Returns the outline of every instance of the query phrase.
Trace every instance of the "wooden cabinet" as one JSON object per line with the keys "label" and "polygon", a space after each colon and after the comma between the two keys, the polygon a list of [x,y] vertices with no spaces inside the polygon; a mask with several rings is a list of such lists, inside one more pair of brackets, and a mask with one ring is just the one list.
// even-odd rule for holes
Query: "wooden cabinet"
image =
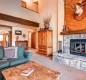
{"label": "wooden cabinet", "polygon": [[38,53],[43,54],[48,56],[52,54],[52,30],[42,30],[44,31],[39,31],[38,34]]}
{"label": "wooden cabinet", "polygon": [[16,46],[20,46],[20,45],[24,46],[25,50],[28,50],[28,41],[16,41],[15,44]]}

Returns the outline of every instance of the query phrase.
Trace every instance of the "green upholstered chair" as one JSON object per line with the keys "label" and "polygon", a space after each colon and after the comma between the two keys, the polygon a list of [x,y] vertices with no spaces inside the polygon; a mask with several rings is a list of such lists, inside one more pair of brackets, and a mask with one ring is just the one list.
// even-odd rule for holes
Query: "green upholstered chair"
{"label": "green upholstered chair", "polygon": [[9,66],[9,61],[7,60],[3,60],[4,56],[4,49],[1,45],[0,47],[0,69],[3,69]]}
{"label": "green upholstered chair", "polygon": [[0,58],[1,60],[4,56],[4,49],[1,45],[0,47]]}

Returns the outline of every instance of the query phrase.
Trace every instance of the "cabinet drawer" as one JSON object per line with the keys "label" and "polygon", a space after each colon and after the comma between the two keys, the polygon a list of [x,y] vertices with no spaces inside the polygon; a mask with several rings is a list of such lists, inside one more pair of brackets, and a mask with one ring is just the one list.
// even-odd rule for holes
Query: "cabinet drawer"
{"label": "cabinet drawer", "polygon": [[39,55],[40,54],[44,54],[45,56],[47,52],[42,50],[38,50]]}
{"label": "cabinet drawer", "polygon": [[39,46],[39,49],[47,49],[47,47],[45,46]]}

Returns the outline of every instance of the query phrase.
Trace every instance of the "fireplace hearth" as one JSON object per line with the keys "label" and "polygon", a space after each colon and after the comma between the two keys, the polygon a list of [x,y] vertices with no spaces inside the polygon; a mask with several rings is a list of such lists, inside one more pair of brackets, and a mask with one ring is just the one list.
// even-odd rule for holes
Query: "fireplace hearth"
{"label": "fireplace hearth", "polygon": [[68,65],[72,67],[74,67],[78,69],[80,69],[86,71],[86,34],[73,34],[75,35],[71,34],[69,35],[64,35],[63,38],[63,53],[59,54],[61,53],[57,54],[54,54],[54,59],[58,64],[58,62],[61,63]]}
{"label": "fireplace hearth", "polygon": [[78,55],[82,56],[86,56],[86,39],[70,39],[70,54]]}

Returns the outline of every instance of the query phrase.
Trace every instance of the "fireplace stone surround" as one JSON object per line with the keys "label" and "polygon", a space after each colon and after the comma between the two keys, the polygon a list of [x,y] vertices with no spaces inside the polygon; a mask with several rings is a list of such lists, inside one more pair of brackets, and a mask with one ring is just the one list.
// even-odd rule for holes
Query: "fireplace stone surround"
{"label": "fireplace stone surround", "polygon": [[64,42],[63,47],[63,52],[69,54],[70,54],[70,40],[73,39],[86,39],[86,34],[73,34],[71,35],[64,35],[64,37],[63,42],[64,40],[63,44]]}
{"label": "fireplace stone surround", "polygon": [[86,34],[72,34],[70,35],[64,35],[63,42],[63,53],[54,53],[53,55],[53,59],[54,61],[68,65],[72,67],[74,67],[78,69],[80,69],[86,71],[86,56],[83,56],[70,54],[70,40],[73,39],[86,39]]}

